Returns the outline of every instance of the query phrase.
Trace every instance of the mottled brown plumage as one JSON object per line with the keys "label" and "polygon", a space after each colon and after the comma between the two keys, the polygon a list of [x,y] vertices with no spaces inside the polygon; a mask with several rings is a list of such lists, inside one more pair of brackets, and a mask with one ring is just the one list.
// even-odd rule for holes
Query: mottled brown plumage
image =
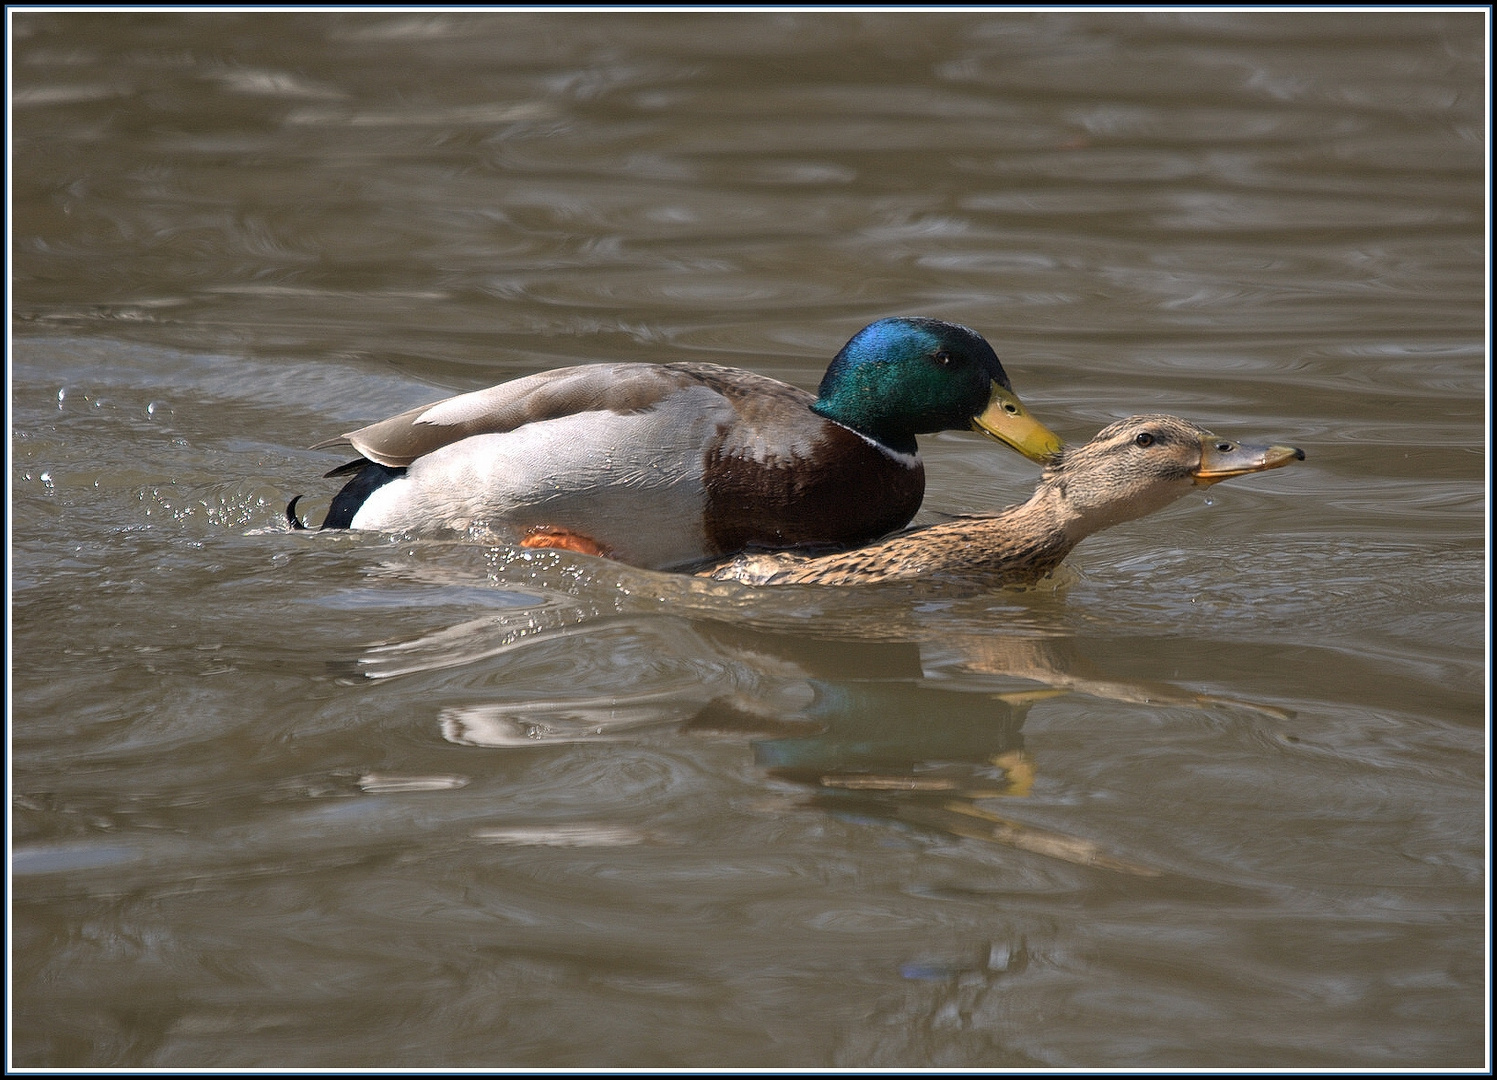
{"label": "mottled brown plumage", "polygon": [[1056,456],[1030,500],[992,515],[968,517],[909,531],[851,551],[811,558],[787,554],[746,554],[704,572],[702,576],[754,584],[851,585],[903,580],[965,581],[994,586],[1030,585],[1053,571],[1082,539],[1100,530],[1155,512],[1193,490],[1235,476],[1276,468],[1304,458],[1304,452],[1288,445],[1248,446],[1224,440],[1187,421],[1168,415],[1137,415],[1107,426],[1088,444],[1067,447]]}

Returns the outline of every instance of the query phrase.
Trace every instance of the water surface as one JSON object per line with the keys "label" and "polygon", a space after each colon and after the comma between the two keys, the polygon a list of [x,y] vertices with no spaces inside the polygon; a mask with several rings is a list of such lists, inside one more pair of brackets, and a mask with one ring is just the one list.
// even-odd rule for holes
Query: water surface
{"label": "water surface", "polygon": [[[17,1067],[1481,1067],[1487,1051],[1485,13],[469,14],[14,14],[11,454],[12,1062]],[[808,387],[859,326],[895,313],[952,318],[987,335],[1034,413],[1072,440],[1134,411],[1176,412],[1230,437],[1303,445],[1306,463],[1226,484],[1083,544],[1055,589],[959,595],[707,585],[578,556],[377,535],[291,533],[282,514],[292,494],[326,502],[339,456],[306,446],[424,401],[571,362],[702,360],[746,366]],[[1007,505],[1033,487],[1035,467],[969,434],[922,439],[930,483],[921,520]]]}

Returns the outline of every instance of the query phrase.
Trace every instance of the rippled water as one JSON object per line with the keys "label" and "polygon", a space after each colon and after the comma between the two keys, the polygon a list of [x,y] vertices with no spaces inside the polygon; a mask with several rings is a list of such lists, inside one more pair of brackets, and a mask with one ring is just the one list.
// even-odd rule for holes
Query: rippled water
{"label": "rippled water", "polygon": [[[373,14],[14,14],[11,611],[12,1064],[37,1067],[1480,1067],[1487,1054],[1486,13]],[[1303,445],[1305,464],[1232,482],[1083,544],[1059,588],[971,595],[711,585],[567,554],[286,529],[285,500],[331,496],[320,439],[448,393],[586,360],[715,360],[814,386],[833,351],[868,320],[913,313],[956,319],[987,335],[1034,413],[1072,440],[1132,411],[1169,410],[1231,436]],[[926,520],[1022,499],[1036,470],[972,435],[928,437]]]}

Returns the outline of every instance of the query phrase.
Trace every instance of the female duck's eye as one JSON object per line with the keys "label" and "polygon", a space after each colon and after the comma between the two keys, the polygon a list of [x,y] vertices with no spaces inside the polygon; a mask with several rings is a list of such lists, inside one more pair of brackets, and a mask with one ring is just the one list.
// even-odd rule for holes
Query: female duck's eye
{"label": "female duck's eye", "polygon": [[1156,441],[1156,436],[1148,432],[1142,432],[1136,436],[1134,441],[1137,446],[1142,447],[1148,447],[1153,445]]}

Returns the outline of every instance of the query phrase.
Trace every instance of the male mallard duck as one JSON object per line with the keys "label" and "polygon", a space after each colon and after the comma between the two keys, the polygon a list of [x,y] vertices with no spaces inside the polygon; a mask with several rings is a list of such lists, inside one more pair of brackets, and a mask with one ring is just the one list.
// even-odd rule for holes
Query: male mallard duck
{"label": "male mallard duck", "polygon": [[699,576],[757,584],[849,585],[898,580],[957,580],[994,586],[1032,584],[1057,567],[1079,542],[1095,532],[1155,512],[1193,490],[1236,476],[1280,467],[1305,457],[1303,450],[1286,445],[1252,446],[1226,441],[1182,419],[1166,415],[1137,415],[1107,426],[1088,444],[1064,447],[1045,471],[1035,493],[1027,502],[992,515],[967,517],[906,532],[855,550],[814,558],[785,554],[742,555]]}
{"label": "male mallard duck", "polygon": [[[318,445],[351,444],[363,457],[326,475],[354,474],[334,499],[322,527],[417,532],[485,526],[511,530],[525,546],[569,548],[663,570],[723,556],[746,547],[851,546],[907,525],[920,506],[925,483],[916,434],[972,428],[1006,443],[1037,462],[1059,450],[1061,440],[1027,414],[989,343],[967,327],[924,318],[891,318],[875,322],[855,335],[834,358],[816,394],[747,371],[702,363],[588,365],[549,371],[423,406]],[[293,500],[286,515],[300,529]]]}

